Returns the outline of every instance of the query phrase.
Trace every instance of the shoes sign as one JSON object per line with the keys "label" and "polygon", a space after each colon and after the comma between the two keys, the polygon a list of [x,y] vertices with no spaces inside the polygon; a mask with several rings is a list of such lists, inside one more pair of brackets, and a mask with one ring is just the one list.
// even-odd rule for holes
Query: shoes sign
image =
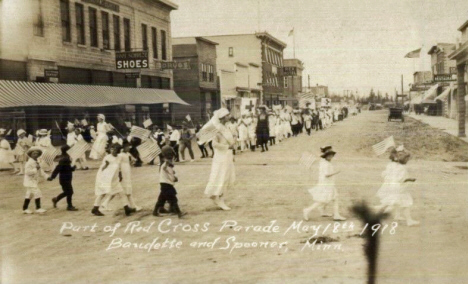
{"label": "shoes sign", "polygon": [[183,70],[187,70],[191,69],[190,65],[190,61],[171,61],[169,62],[161,62],[161,69],[164,70],[168,69],[173,70],[178,70],[176,69]]}
{"label": "shoes sign", "polygon": [[136,69],[149,68],[148,55],[148,51],[139,51],[137,52],[117,52],[115,53],[116,59],[116,69]]}

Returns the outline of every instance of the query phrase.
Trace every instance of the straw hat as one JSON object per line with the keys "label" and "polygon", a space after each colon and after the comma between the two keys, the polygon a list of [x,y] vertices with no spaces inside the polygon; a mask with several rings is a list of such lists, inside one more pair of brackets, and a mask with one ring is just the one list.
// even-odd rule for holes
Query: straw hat
{"label": "straw hat", "polygon": [[321,153],[322,151],[321,157],[324,158],[329,155],[335,155],[336,153],[337,152],[333,151],[332,146],[328,146],[321,148]]}
{"label": "straw hat", "polygon": [[97,117],[102,119],[105,120],[105,115],[103,114],[98,114]]}
{"label": "straw hat", "polygon": [[30,157],[31,154],[36,151],[40,153],[39,157],[40,156],[43,154],[43,150],[40,148],[36,146],[32,146],[34,147],[29,148],[27,152],[27,155]]}
{"label": "straw hat", "polygon": [[17,131],[17,135],[18,137],[23,134],[26,134],[26,131],[22,129],[20,129]]}
{"label": "straw hat", "polygon": [[38,135],[43,136],[48,135],[48,133],[47,129],[42,129],[38,131]]}

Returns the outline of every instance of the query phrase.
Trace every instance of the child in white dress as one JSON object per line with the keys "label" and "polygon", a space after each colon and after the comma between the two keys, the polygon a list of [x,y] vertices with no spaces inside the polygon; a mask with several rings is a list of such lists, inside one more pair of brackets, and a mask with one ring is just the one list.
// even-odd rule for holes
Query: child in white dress
{"label": "child in white dress", "polygon": [[17,132],[18,140],[16,145],[15,150],[16,159],[19,164],[19,171],[16,175],[23,175],[24,173],[24,167],[26,162],[28,158],[26,154],[27,150],[32,146],[32,140],[29,140],[27,136],[26,138],[26,133],[23,129],[19,129]]}
{"label": "child in white dress", "polygon": [[[10,143],[8,141],[5,137],[6,133],[6,129],[0,128],[0,168],[5,168],[10,167],[15,168],[14,164],[13,164],[15,160],[14,153],[11,149]],[[18,171],[13,172],[17,174]]]}
{"label": "child in white dress", "polygon": [[[119,181],[120,159],[118,155],[121,149],[120,145],[113,145],[111,148],[111,154],[106,155],[104,158],[96,176],[95,191],[96,198],[94,203],[94,207],[91,212],[93,214],[97,216],[105,216],[99,211],[99,207],[103,199],[107,195],[116,195],[122,193],[123,189]],[[128,202],[124,200],[124,210],[126,215],[128,216],[134,211],[128,206]]]}
{"label": "child in white dress", "polygon": [[[391,162],[387,165],[386,169],[381,173],[384,180],[383,184],[378,191],[377,195],[380,199],[380,205],[375,208],[379,211],[389,212],[395,209],[396,213],[395,220],[406,220],[408,226],[414,226],[419,224],[419,222],[412,219],[410,212],[410,208],[413,204],[413,199],[407,188],[407,183],[417,181],[413,178],[408,178],[408,172],[406,168],[406,165],[410,158],[410,154],[406,152],[403,146],[399,146],[398,148],[392,150],[390,157]],[[403,209],[404,219],[400,217],[400,209]]]}
{"label": "child in white dress", "polygon": [[41,175],[45,180],[49,177],[41,168],[38,162],[38,158],[42,155],[43,151],[38,147],[32,147],[26,152],[29,158],[25,166],[25,172],[23,185],[26,190],[25,198],[23,206],[23,214],[32,214],[32,211],[28,209],[29,204],[31,199],[34,198],[36,206],[36,213],[43,213],[47,211],[41,208],[41,199],[42,195],[41,191],[38,186]]}
{"label": "child in white dress", "polygon": [[334,209],[333,219],[336,221],[343,221],[347,218],[342,217],[339,212],[338,193],[335,186],[334,177],[340,171],[335,171],[331,162],[332,159],[336,153],[331,146],[326,146],[328,147],[321,148],[322,152],[319,168],[319,180],[317,185],[308,191],[312,195],[314,202],[311,206],[304,209],[303,212],[303,216],[306,221],[309,220],[309,215],[312,210],[318,209],[322,217],[332,217],[324,212],[324,210],[329,203],[333,201]]}

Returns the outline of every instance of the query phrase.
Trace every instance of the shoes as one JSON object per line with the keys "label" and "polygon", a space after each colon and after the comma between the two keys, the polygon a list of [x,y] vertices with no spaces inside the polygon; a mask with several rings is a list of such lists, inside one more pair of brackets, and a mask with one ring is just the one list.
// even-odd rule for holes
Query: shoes
{"label": "shoes", "polygon": [[180,212],[179,211],[178,216],[179,219],[183,218],[183,216],[187,215],[187,212]]}
{"label": "shoes", "polygon": [[89,168],[88,167],[84,167],[83,170],[89,170]]}
{"label": "shoes", "polygon": [[58,201],[56,197],[52,198],[52,200],[54,209],[55,208],[57,208],[57,203]]}
{"label": "shoes", "polygon": [[138,212],[142,210],[142,207],[139,206],[135,206],[135,211]]}
{"label": "shoes", "polygon": [[131,214],[135,212],[135,209],[131,208],[127,205],[125,206],[124,207],[124,211],[126,216],[130,216]]}
{"label": "shoes", "polygon": [[47,211],[45,209],[41,208],[37,209],[36,208],[36,213],[44,213]]}
{"label": "shoes", "polygon": [[338,216],[334,216],[333,220],[336,221],[345,221],[346,219],[346,218],[339,215]]}
{"label": "shoes", "polygon": [[91,212],[93,215],[98,216],[106,216],[101,212],[100,212],[98,208],[93,208]]}
{"label": "shoes", "polygon": [[220,196],[222,197],[219,197],[218,206],[223,210],[227,211],[231,210],[231,208],[227,206],[224,202],[224,197]]}
{"label": "shoes", "polygon": [[78,211],[78,209],[73,206],[69,207],[68,206],[66,210],[69,211]]}
{"label": "shoes", "polygon": [[24,212],[22,213],[27,214],[33,214],[33,212],[31,210],[27,209],[22,211]]}
{"label": "shoes", "polygon": [[179,162],[182,163],[187,162],[185,160],[181,159],[180,158]]}

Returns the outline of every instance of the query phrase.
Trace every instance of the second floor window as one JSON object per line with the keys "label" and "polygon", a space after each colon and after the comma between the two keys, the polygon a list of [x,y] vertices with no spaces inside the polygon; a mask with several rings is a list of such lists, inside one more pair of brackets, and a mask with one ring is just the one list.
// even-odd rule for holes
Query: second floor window
{"label": "second floor window", "polygon": [[67,42],[71,42],[70,20],[69,4],[69,0],[60,0],[60,5],[61,21],[62,37],[62,41]]}
{"label": "second floor window", "polygon": [[161,35],[161,42],[162,56],[162,60],[167,60],[167,45],[166,32],[162,30],[160,31]]}
{"label": "second floor window", "polygon": [[85,35],[84,16],[84,9],[83,5],[76,3],[75,4],[76,23],[77,37],[77,43],[83,45],[85,44]]}
{"label": "second floor window", "polygon": [[142,31],[142,46],[143,50],[148,50],[148,42],[147,29],[147,25],[143,24],[141,25]]}
{"label": "second floor window", "polygon": [[97,10],[93,8],[89,8],[89,20],[90,40],[90,45],[93,47],[98,47],[98,40],[97,21]]}
{"label": "second floor window", "polygon": [[209,82],[214,82],[214,66],[210,65],[208,65],[209,77]]}
{"label": "second floor window", "polygon": [[120,51],[121,47],[120,39],[121,41],[120,32],[120,20],[119,16],[113,15],[113,24],[114,42],[114,50],[116,51]]}
{"label": "second floor window", "polygon": [[125,51],[130,51],[131,49],[130,31],[130,20],[124,18],[124,45]]}
{"label": "second floor window", "polygon": [[201,65],[202,77],[202,81],[208,81],[208,74],[207,65],[202,63]]}
{"label": "second floor window", "polygon": [[43,37],[44,35],[44,24],[42,14],[42,0],[36,0],[36,14],[34,19],[33,28],[34,26],[34,31],[33,31],[35,36],[39,36]]}
{"label": "second floor window", "polygon": [[101,16],[102,18],[102,29],[103,47],[105,49],[110,49],[110,40],[109,21],[109,14],[106,12],[102,12]]}
{"label": "second floor window", "polygon": [[157,42],[157,29],[153,27],[152,30],[152,44],[153,58],[157,59],[158,57]]}

